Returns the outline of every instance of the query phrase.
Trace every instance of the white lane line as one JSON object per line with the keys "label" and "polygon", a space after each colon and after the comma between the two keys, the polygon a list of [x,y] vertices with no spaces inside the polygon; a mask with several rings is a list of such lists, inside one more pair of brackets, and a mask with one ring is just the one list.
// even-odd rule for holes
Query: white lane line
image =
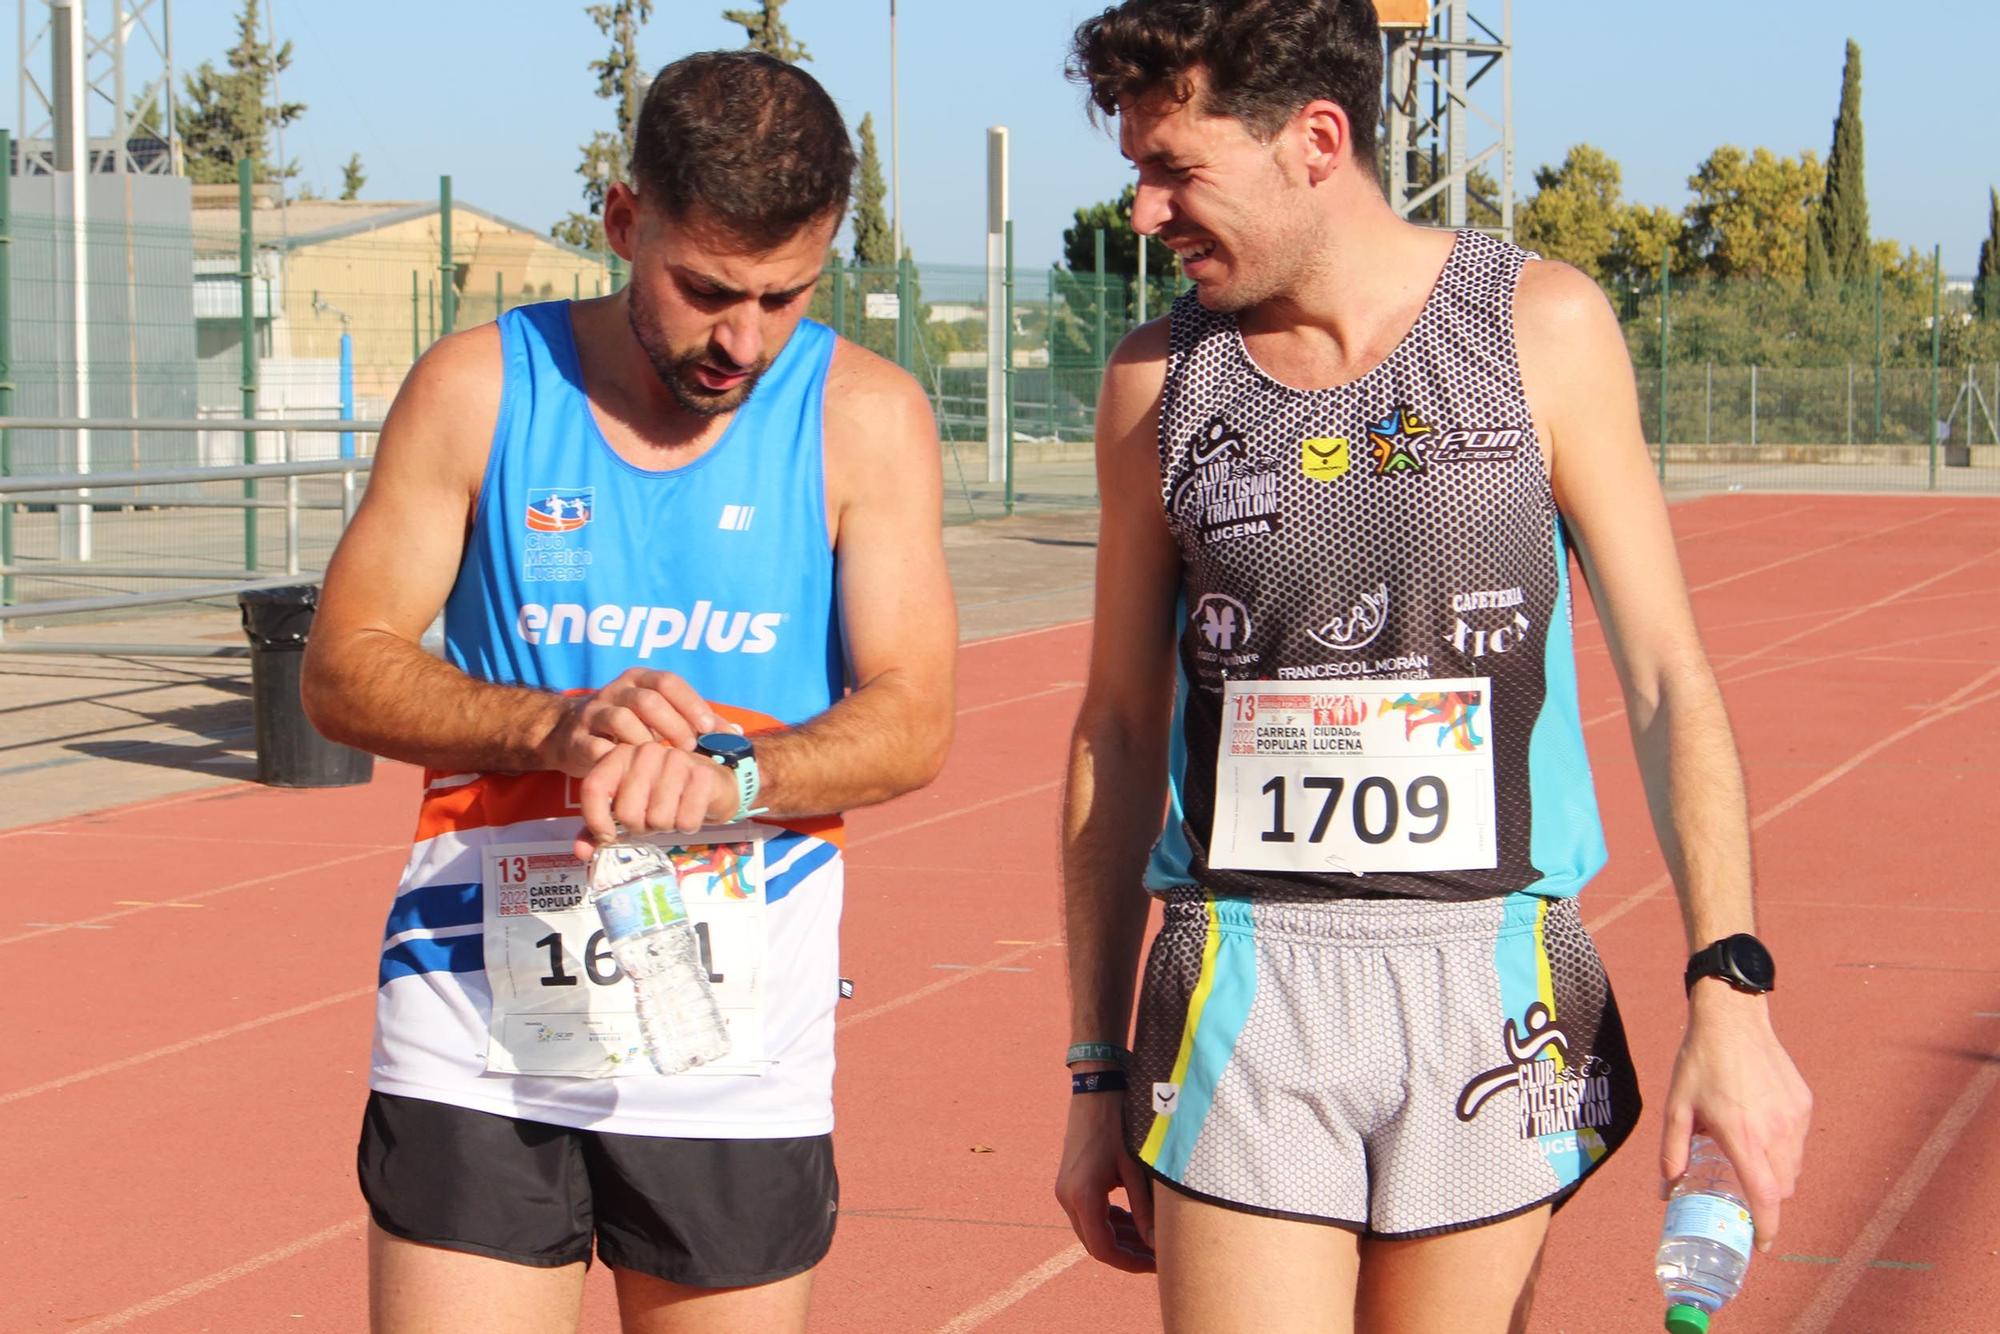
{"label": "white lane line", "polygon": [[965,707],[957,710],[957,716],[963,717],[998,708],[1055,695],[1083,690],[1083,682],[1060,682],[1048,688],[987,703]]}
{"label": "white lane line", "polygon": [[[1799,640],[1822,632],[1903,599],[1906,595],[1992,558],[1997,552],[1988,551],[1840,615],[1827,619],[1787,636],[1771,641],[1748,653],[1731,657],[1726,666],[1715,671],[1719,685],[1735,685],[1780,671],[1793,671],[1810,664],[1845,658],[1847,654],[1839,652],[1792,660],[1746,672],[1727,674],[1734,669]],[[1934,634],[1869,646],[1879,649],[1957,636],[1965,632],[1954,629]],[[1623,699],[1617,707],[1584,720],[1583,727],[1588,728],[1624,715]]]}
{"label": "white lane line", "polygon": [[353,1218],[199,1279],[76,1329],[72,1334],[89,1334],[121,1328],[143,1318],[153,1315],[241,1278],[347,1235],[360,1232],[365,1219]]}
{"label": "white lane line", "polygon": [[[390,853],[408,857],[406,846],[384,846],[249,878],[211,889],[183,895],[180,905],[185,906],[191,901],[208,899],[237,890],[265,885],[297,875],[303,875]],[[61,930],[92,927],[98,924],[157,910],[153,907],[133,907],[101,914],[95,917],[0,938],[0,946],[12,945],[39,938]]]}
{"label": "white lane line", "polygon": [[1816,547],[1792,553],[1763,565],[1736,572],[1689,589],[1691,594],[1703,592],[1847,546],[1940,518],[1953,512],[1948,508],[1862,532]]}
{"label": "white lane line", "polygon": [[340,993],[285,1010],[273,1013],[64,1076],[0,1094],[0,1107],[105,1075],[128,1069],[335,1005],[374,994],[378,987],[371,985]]}
{"label": "white lane line", "polygon": [[[1925,728],[1965,711],[1991,702],[2000,695],[1972,695],[2000,675],[2000,667],[1995,667],[1958,689],[1931,712],[1864,748],[1819,776],[1802,788],[1756,815],[1750,825],[1752,832],[1760,830],[1771,821],[1788,812],[1888,748]],[[1655,897],[1671,884],[1671,874],[1662,874],[1632,895],[1585,925],[1593,934]]]}
{"label": "white lane line", "polygon": [[1828,1328],[1867,1269],[1873,1267],[1883,1246],[1917,1202],[1927,1184],[1973,1119],[2000,1078],[2000,1048],[1989,1053],[1958,1097],[1926,1137],[1896,1185],[1882,1201],[1840,1261],[1839,1267],[1817,1290],[1813,1301],[1791,1327],[1791,1334],[1819,1334]]}
{"label": "white lane line", "polygon": [[[861,847],[996,806],[1059,789],[1064,780],[1058,779],[1014,791],[871,834],[848,842],[847,851],[851,852]],[[0,939],[0,944],[9,943]]]}
{"label": "white lane line", "polygon": [[938,1329],[937,1334],[966,1334],[1019,1302],[1084,1259],[1087,1254],[1081,1244],[1074,1243],[1037,1267],[1022,1275],[1006,1289],[958,1315]]}
{"label": "white lane line", "polygon": [[1009,952],[980,965],[970,966],[910,992],[883,1002],[873,1007],[839,1019],[836,1025],[836,1031],[844,1031],[855,1025],[915,1003],[973,978],[1001,971],[1009,971],[1006,966],[1036,951],[1061,945],[1060,938],[1050,938]]}
{"label": "white lane line", "polygon": [[963,649],[997,644],[1034,636],[1062,631],[1090,625],[1093,618],[1084,618],[1076,620],[994,636],[965,641],[959,647]]}

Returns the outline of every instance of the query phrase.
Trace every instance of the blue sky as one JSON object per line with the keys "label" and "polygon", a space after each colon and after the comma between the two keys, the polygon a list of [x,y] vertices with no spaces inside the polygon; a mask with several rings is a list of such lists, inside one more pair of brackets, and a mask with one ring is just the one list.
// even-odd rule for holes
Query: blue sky
{"label": "blue sky", "polygon": [[[1517,194],[1531,192],[1533,169],[1588,139],[1622,162],[1629,198],[1681,208],[1692,168],[1719,143],[1827,152],[1845,37],[1862,43],[1869,203],[1875,235],[1922,246],[1942,243],[1947,273],[1969,274],[1985,229],[1988,187],[2000,183],[2000,143],[1991,96],[1992,51],[2000,48],[2000,7],[1973,0],[1933,0],[1919,25],[1908,9],[1874,0],[1687,0],[1675,6],[1554,0],[1515,0]],[[297,52],[282,94],[310,108],[286,135],[285,149],[321,192],[338,190],[340,164],[359,151],[367,168],[369,198],[433,197],[439,172],[452,172],[457,198],[543,228],[576,205],[576,146],[609,120],[584,64],[606,47],[577,0],[274,0],[277,31]],[[1129,174],[1108,136],[1090,127],[1060,69],[1069,31],[1101,5],[1083,0],[899,0],[904,229],[920,261],[981,263],[985,127],[1003,122],[1012,129],[1017,252],[1023,265],[1053,262],[1073,208],[1117,193]],[[889,149],[888,0],[790,0],[785,16],[852,124],[873,111],[885,156]],[[741,44],[741,30],[720,20],[724,0],[659,0],[640,41],[643,60],[656,67],[692,50]],[[185,70],[231,44],[238,0],[182,0],[175,8],[174,54]],[[0,117],[15,119],[17,58],[8,59]],[[1500,0],[1474,0],[1474,14],[1498,20]],[[108,26],[109,0],[89,0],[93,17]]]}

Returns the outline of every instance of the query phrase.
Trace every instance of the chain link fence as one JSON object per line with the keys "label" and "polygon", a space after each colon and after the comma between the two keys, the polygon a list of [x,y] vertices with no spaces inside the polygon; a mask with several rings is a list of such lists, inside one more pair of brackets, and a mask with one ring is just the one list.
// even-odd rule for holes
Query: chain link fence
{"label": "chain link fence", "polygon": [[[597,297],[622,284],[618,263],[461,204],[298,201],[281,208],[197,202],[187,223],[145,217],[75,224],[46,212],[0,210],[0,416],[105,420],[259,418],[269,429],[0,429],[0,477],[267,464],[365,456],[373,447],[367,432],[286,433],[285,419],[381,419],[414,361],[438,338],[529,302]],[[1775,282],[1679,282],[1607,289],[1632,354],[1649,447],[1669,489],[2000,491],[2000,320],[1975,312],[1969,284],[1946,281],[1934,263],[1902,265],[1832,292]],[[1097,503],[1091,445],[1097,391],[1109,353],[1142,318],[1163,315],[1183,280],[1155,273],[1142,289],[1132,274],[934,264],[868,267],[833,258],[815,292],[809,314],[909,370],[930,394],[942,442],[947,522]],[[292,560],[319,569],[339,532],[339,504],[306,483],[304,527],[297,538],[258,516],[287,501],[269,478],[93,491],[91,507],[53,507],[26,497],[0,505],[0,588],[7,602],[73,598],[144,586],[143,571],[211,567],[254,574]]]}

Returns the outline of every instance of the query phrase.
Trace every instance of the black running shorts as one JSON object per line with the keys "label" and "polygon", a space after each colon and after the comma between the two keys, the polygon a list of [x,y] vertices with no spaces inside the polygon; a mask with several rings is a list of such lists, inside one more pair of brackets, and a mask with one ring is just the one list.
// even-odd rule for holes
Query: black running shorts
{"label": "black running shorts", "polygon": [[830,1136],[771,1139],[682,1139],[595,1132],[523,1120],[421,1099],[372,1092],[366,1107],[358,1151],[358,1179],[376,1225],[397,1238],[537,1267],[556,1267],[590,1259],[594,1250],[606,1264],[697,1288],[742,1287],[772,1282],[812,1269],[828,1252],[835,1227],[839,1194]]}

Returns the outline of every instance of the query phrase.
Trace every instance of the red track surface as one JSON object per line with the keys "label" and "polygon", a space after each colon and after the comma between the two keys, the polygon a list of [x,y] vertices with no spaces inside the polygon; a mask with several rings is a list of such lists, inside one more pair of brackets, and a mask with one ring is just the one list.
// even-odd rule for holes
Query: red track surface
{"label": "red track surface", "polygon": [[[1995,1329],[2000,1290],[2000,910],[1991,889],[2000,851],[1993,717],[2000,700],[2000,506],[1982,501],[1737,496],[1676,508],[1684,561],[1744,751],[1759,839],[1762,926],[1782,961],[1777,1020],[1820,1100],[1807,1176],[1778,1242],[1717,1328],[1730,1333]],[[309,795],[238,786],[1,834],[0,955],[12,996],[0,1083],[6,1162],[0,1170],[0,1330],[357,1330],[365,1327],[362,1207],[352,1177],[381,923],[415,817],[416,773],[385,764],[370,788]],[[815,1328],[828,1331],[1156,1329],[1151,1286],[1083,1261],[1049,1193],[1066,1096],[1056,1055],[1066,1040],[1054,862],[1056,781],[1087,652],[1087,626],[1072,626],[970,646],[963,652],[959,743],[947,774],[929,791],[853,818],[844,968],[860,987],[842,1015],[839,1133],[845,1217],[815,1293]],[[1583,703],[1614,859],[1582,902],[1618,985],[1649,1098],[1661,1100],[1681,1020],[1679,924],[1649,830],[1602,637],[1587,606],[1577,616]],[[1639,1135],[1558,1220],[1534,1327],[1548,1332],[1657,1329],[1649,1260],[1658,1225],[1654,1113]],[[590,1280],[586,1329],[616,1329],[606,1275]]]}

